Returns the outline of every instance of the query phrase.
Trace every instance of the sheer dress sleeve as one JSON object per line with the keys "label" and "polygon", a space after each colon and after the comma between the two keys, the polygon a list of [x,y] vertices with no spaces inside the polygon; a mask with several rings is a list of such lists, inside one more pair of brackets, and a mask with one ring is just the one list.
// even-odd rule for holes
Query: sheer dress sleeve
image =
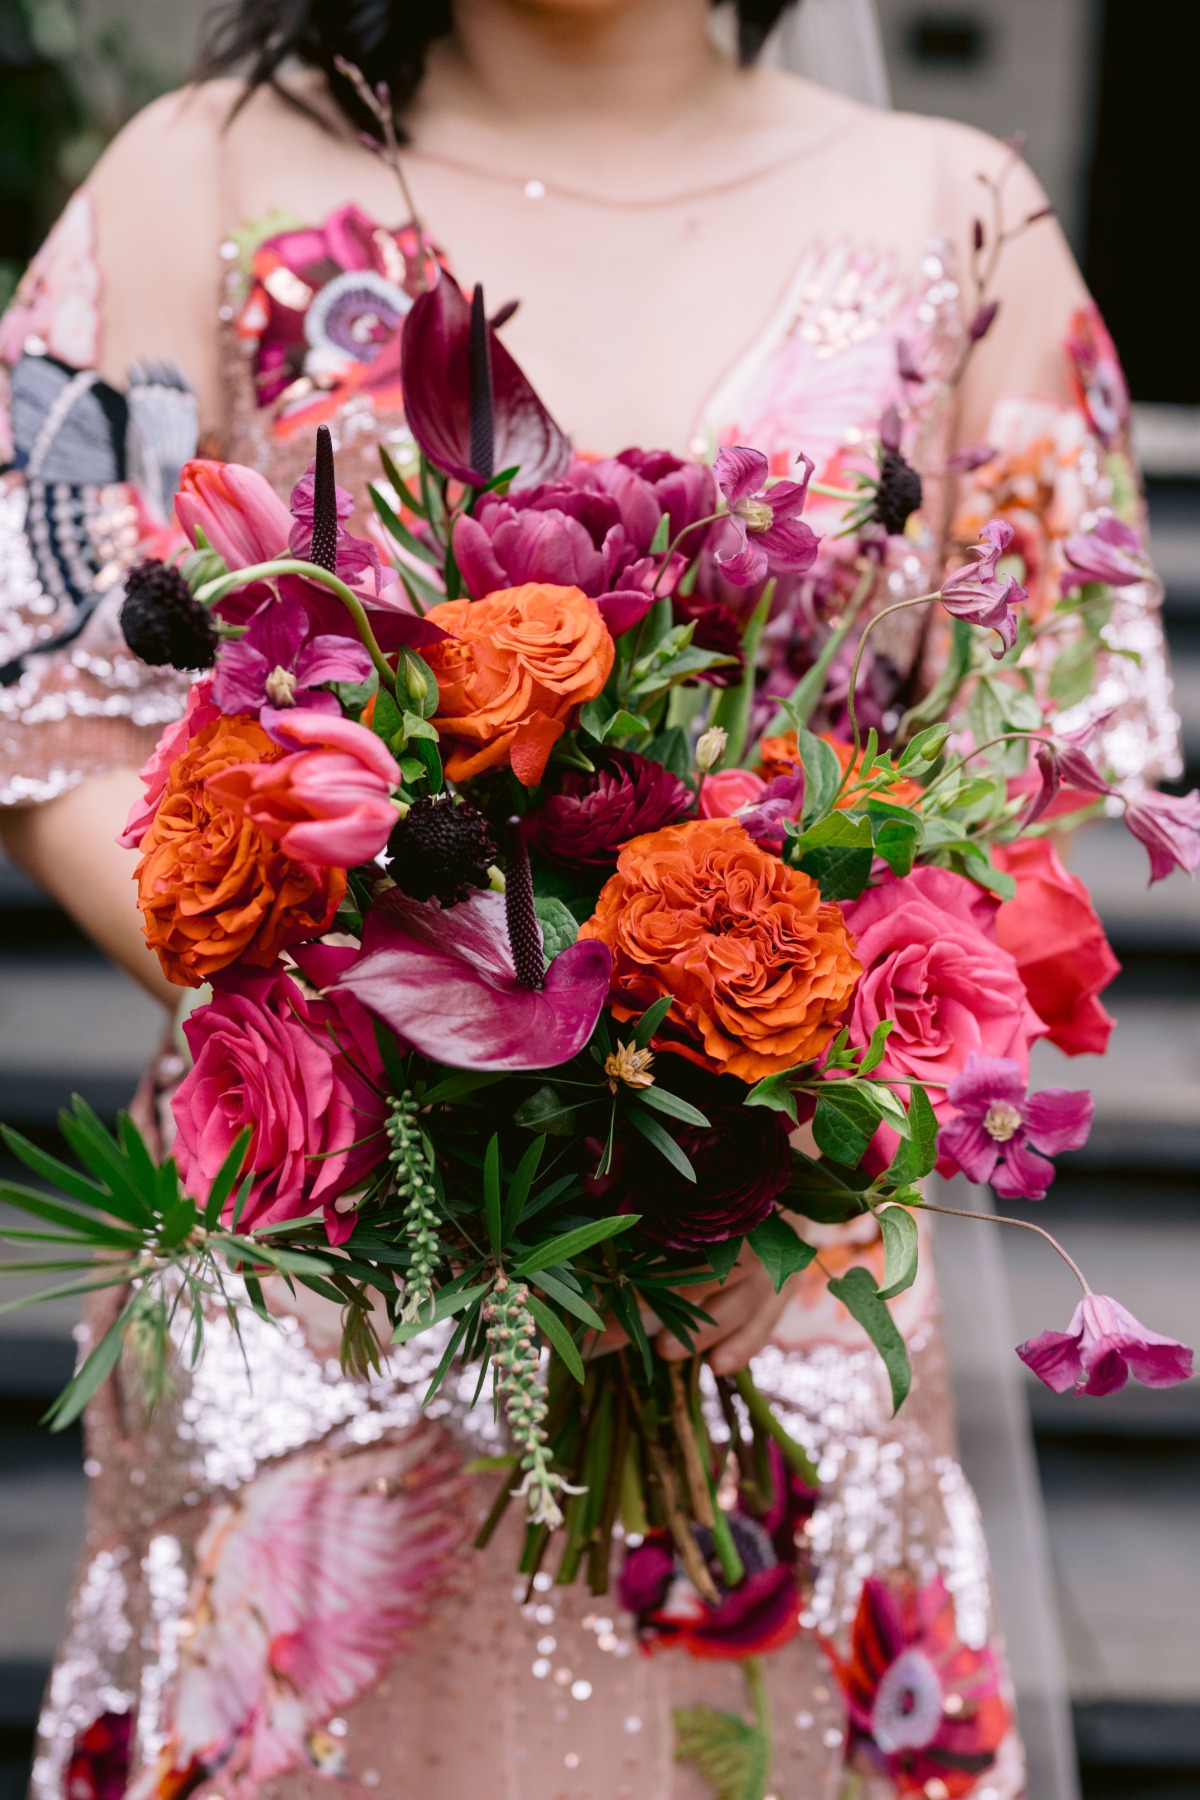
{"label": "sheer dress sleeve", "polygon": [[124,573],[141,553],[162,553],[172,541],[168,521],[178,466],[195,451],[197,410],[190,389],[177,371],[163,363],[135,365],[122,392],[100,376],[105,305],[93,198],[86,189],[75,195],[27,272],[0,324],[0,804],[10,807],[48,802],[93,774],[144,762],[163,726],[182,710],[187,679],[140,663],[125,647],[118,626]]}

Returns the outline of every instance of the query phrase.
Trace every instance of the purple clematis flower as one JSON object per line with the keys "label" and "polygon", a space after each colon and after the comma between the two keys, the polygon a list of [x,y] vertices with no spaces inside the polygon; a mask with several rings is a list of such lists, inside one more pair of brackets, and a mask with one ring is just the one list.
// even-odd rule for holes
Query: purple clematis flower
{"label": "purple clematis flower", "polygon": [[799,762],[792,772],[774,777],[754,802],[739,809],[735,816],[748,834],[764,847],[778,849],[784,841],[784,821],[800,818],[805,790],[805,770]]}
{"label": "purple clematis flower", "polygon": [[266,601],[250,619],[244,637],[221,645],[212,688],[213,699],[223,713],[256,713],[269,736],[284,710],[302,708],[334,714],[342,711],[337,697],[325,684],[332,682],[360,683],[371,677],[371,657],[360,642],[347,636],[315,633],[308,609],[291,593]]}
{"label": "purple clematis flower", "polygon": [[1061,577],[1061,588],[1064,595],[1087,583],[1102,583],[1112,587],[1123,587],[1146,580],[1152,573],[1137,533],[1107,510],[1102,511],[1092,531],[1067,538],[1063,551],[1071,568]]}
{"label": "purple clematis flower", "polygon": [[938,1151],[952,1157],[971,1181],[989,1181],[995,1192],[1005,1199],[1043,1199],[1056,1171],[1047,1157],[1080,1147],[1087,1139],[1095,1107],[1090,1092],[1050,1088],[1031,1095],[1015,1061],[971,1054],[961,1074],[947,1087],[947,1099],[959,1112],[939,1129]]}
{"label": "purple clematis flower", "polygon": [[1057,734],[1052,738],[1038,741],[1034,754],[1042,782],[1024,819],[1025,826],[1031,824],[1046,812],[1063,786],[1099,796],[1112,792],[1111,786],[1086,753],[1087,747],[1111,715],[1109,711],[1075,731]]}
{"label": "purple clematis flower", "polygon": [[1002,649],[993,653],[998,659],[1014,646],[1018,628],[1011,606],[1027,599],[1027,591],[1011,576],[1001,579],[997,572],[997,564],[1014,537],[1014,527],[1000,519],[992,519],[984,526],[979,543],[967,553],[976,560],[953,571],[943,582],[940,594],[941,603],[952,616],[996,630],[1002,641]]}
{"label": "purple clematis flower", "polygon": [[519,980],[510,943],[504,897],[492,892],[476,892],[447,911],[434,901],[417,902],[393,888],[370,908],[365,920],[361,957],[337,984],[422,1054],[447,1066],[477,1070],[526,1070],[552,1067],[570,1060],[587,1045],[608,993],[612,957],[606,946],[586,939],[564,949],[549,962],[540,988]]}
{"label": "purple clematis flower", "polygon": [[724,577],[738,587],[750,587],[775,572],[805,572],[817,556],[819,539],[800,516],[806,500],[808,484],[815,465],[806,455],[799,458],[805,470],[801,482],[781,481],[767,486],[768,461],[758,450],[737,446],[721,448],[715,462],[715,477],[728,506],[729,519],[738,535],[738,548],[732,556],[718,555],[717,564]]}
{"label": "purple clematis flower", "polygon": [[1150,884],[1163,879],[1176,867],[1192,876],[1200,865],[1200,790],[1194,789],[1184,796],[1172,796],[1146,789],[1126,800],[1125,824],[1147,849],[1151,865]]}
{"label": "purple clematis flower", "polygon": [[1146,1328],[1117,1300],[1088,1292],[1076,1308],[1066,1332],[1047,1331],[1017,1347],[1017,1355],[1033,1373],[1056,1393],[1075,1392],[1099,1397],[1122,1389],[1130,1375],[1149,1388],[1165,1388],[1186,1381],[1193,1373],[1193,1352],[1189,1347]]}
{"label": "purple clematis flower", "polygon": [[435,286],[418,297],[406,317],[402,340],[401,373],[406,421],[424,455],[438,470],[471,487],[483,488],[494,473],[516,466],[513,488],[524,488],[562,476],[571,460],[570,444],[490,325],[486,326],[485,336],[490,387],[490,469],[477,468],[478,447],[472,434],[472,308],[451,276],[443,271]]}

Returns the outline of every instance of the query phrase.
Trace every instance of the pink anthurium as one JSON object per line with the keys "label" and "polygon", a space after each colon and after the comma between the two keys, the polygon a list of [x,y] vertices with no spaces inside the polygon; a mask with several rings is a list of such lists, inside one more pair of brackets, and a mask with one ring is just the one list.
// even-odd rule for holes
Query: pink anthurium
{"label": "pink anthurium", "polygon": [[472,434],[472,308],[451,276],[443,272],[435,285],[417,298],[406,318],[403,332],[401,373],[406,421],[424,455],[438,470],[472,487],[483,487],[493,474],[516,466],[515,487],[525,487],[563,475],[570,461],[570,443],[546,410],[527,379],[489,324],[485,329],[491,388],[491,468],[477,468],[477,451]]}
{"label": "pink anthurium", "polygon": [[422,1054],[447,1066],[479,1070],[524,1070],[552,1067],[570,1060],[588,1044],[608,992],[612,958],[606,946],[588,939],[569,946],[549,962],[540,988],[519,979],[510,943],[504,898],[493,892],[478,892],[447,910],[434,901],[415,902],[396,889],[383,894],[366,916],[362,956],[337,984]]}

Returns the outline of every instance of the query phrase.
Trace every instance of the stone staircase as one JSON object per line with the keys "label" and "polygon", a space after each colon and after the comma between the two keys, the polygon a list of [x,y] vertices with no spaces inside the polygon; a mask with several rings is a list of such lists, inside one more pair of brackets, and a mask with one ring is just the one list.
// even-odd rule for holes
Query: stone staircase
{"label": "stone staircase", "polygon": [[[1053,1397],[983,1345],[973,1281],[993,1282],[989,1330],[1009,1343],[1066,1319],[1074,1303],[1070,1278],[1029,1234],[963,1224],[961,1246],[941,1252],[950,1334],[957,1343],[964,1460],[976,1482],[995,1547],[1000,1596],[1030,1730],[1042,1740],[1055,1731],[1050,1692],[1061,1657],[1038,1571],[1049,1558],[1085,1800],[1200,1800],[1200,1383],[1156,1395],[1135,1387],[1102,1403]],[[1181,877],[1147,891],[1144,854],[1119,826],[1103,824],[1076,844],[1073,863],[1091,886],[1124,969],[1108,1000],[1120,1024],[1107,1060],[1040,1057],[1039,1080],[1095,1088],[1098,1123],[1086,1150],[1063,1161],[1058,1181],[1036,1218],[1065,1236],[1099,1289],[1117,1292],[1147,1324],[1196,1343],[1200,1326],[1200,895]],[[80,1539],[84,1492],[79,1434],[50,1438],[36,1420],[71,1371],[73,1308],[63,1304],[0,1317],[0,1800],[20,1797],[42,1683],[61,1624]],[[105,1115],[127,1100],[160,1026],[156,1008],[97,958],[64,918],[12,870],[0,867],[0,1118],[51,1143],[57,1108],[78,1089]],[[1155,556],[1165,578],[1179,697],[1186,716],[1190,785],[1200,775],[1200,482],[1177,472],[1150,485]],[[1071,1770],[1036,1777],[1030,1800],[1070,1800]],[[1027,1616],[1031,1591],[1045,1615],[1038,1642]],[[1037,1766],[1069,1758],[1069,1747],[1049,1748]]]}

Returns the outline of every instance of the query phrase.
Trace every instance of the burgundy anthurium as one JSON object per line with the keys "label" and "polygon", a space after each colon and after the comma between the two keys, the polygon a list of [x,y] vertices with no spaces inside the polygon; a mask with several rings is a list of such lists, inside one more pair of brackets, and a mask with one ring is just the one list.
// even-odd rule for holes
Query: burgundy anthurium
{"label": "burgundy anthurium", "polygon": [[548,963],[540,987],[519,979],[510,944],[504,897],[491,891],[476,892],[448,910],[434,901],[416,902],[394,888],[383,895],[368,912],[364,926],[362,955],[337,983],[404,1040],[427,1057],[451,1067],[479,1070],[525,1070],[557,1066],[579,1053],[588,1043],[608,992],[611,958],[607,947],[588,939],[567,947]]}
{"label": "burgundy anthurium", "polygon": [[[571,460],[570,444],[490,325],[484,325],[487,356],[472,355],[472,308],[452,277],[443,271],[435,285],[416,299],[405,321],[402,343],[401,376],[406,420],[422,452],[437,469],[471,487],[484,487],[495,473],[516,466],[513,487],[525,487],[562,476]],[[481,455],[479,393],[471,394],[485,376],[490,377],[491,429],[489,449]]]}

